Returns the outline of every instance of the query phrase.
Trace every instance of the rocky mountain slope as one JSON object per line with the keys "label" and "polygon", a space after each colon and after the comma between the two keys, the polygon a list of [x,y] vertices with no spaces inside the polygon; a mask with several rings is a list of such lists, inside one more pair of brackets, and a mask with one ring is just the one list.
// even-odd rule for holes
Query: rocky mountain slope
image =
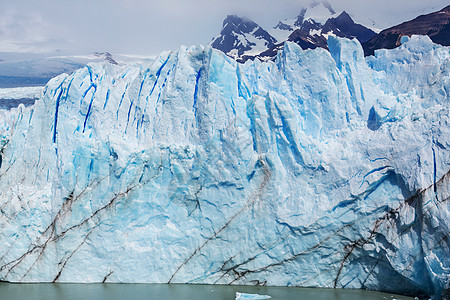
{"label": "rocky mountain slope", "polygon": [[433,42],[446,46],[450,46],[450,5],[437,12],[431,13],[426,15],[422,15],[412,20],[384,30],[363,44],[365,55],[373,55],[375,50],[380,49],[390,49],[395,48],[401,45],[401,36],[422,35],[428,35]]}
{"label": "rocky mountain slope", "polygon": [[211,44],[212,47],[221,51],[231,57],[238,59],[244,56],[254,56],[267,49],[273,47],[277,40],[274,38],[266,31],[254,22],[248,19],[239,17],[234,15],[229,15],[223,22],[223,26],[219,36],[214,39]]}

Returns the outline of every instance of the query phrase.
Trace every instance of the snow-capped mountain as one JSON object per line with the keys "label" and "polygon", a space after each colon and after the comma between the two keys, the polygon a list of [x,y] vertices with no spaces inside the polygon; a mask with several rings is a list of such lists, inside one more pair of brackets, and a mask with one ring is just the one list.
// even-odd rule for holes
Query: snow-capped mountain
{"label": "snow-capped mountain", "polygon": [[211,43],[212,47],[221,51],[233,58],[238,59],[244,56],[254,56],[269,48],[271,48],[278,41],[256,23],[246,18],[242,18],[235,15],[229,15],[223,22],[223,26],[219,36],[213,39]]}
{"label": "snow-capped mountain", "polygon": [[329,2],[325,1],[313,1],[309,6],[301,9],[300,14],[296,18],[290,19],[286,19],[278,23],[274,28],[269,31],[271,35],[275,37],[278,42],[286,41],[293,31],[299,29],[303,32],[310,35],[320,34],[322,28],[328,19],[335,17],[336,13]]}
{"label": "snow-capped mountain", "polygon": [[426,15],[422,15],[412,20],[384,30],[363,44],[365,55],[373,55],[375,50],[384,48],[385,49],[391,49],[401,45],[401,36],[422,35],[428,35],[433,42],[446,46],[450,46],[450,5],[441,10]]}
{"label": "snow-capped mountain", "polygon": [[112,64],[118,65],[118,63],[109,52],[94,52],[93,55],[97,57],[102,58],[103,60],[108,62]]}
{"label": "snow-capped mountain", "polygon": [[272,29],[268,32],[272,35],[280,42],[287,40],[294,31],[299,30],[304,34],[312,36],[317,35],[322,35],[326,37],[329,35],[351,38],[357,38],[360,42],[364,42],[374,36],[376,32],[365,25],[356,24],[350,15],[345,11],[337,13],[328,1],[314,1],[307,8],[303,8],[298,16],[293,19],[288,19],[281,21]]}
{"label": "snow-capped mountain", "polygon": [[280,21],[275,27],[268,31],[266,31],[254,22],[250,20],[234,16],[225,18],[224,26],[220,35],[214,39],[211,45],[215,48],[236,59],[241,62],[257,57],[263,60],[273,59],[278,51],[283,47],[284,42],[289,41],[297,43],[304,49],[313,49],[317,47],[327,48],[327,38],[330,36],[335,36],[358,39],[361,43],[367,41],[376,34],[374,31],[360,24],[356,24],[348,13],[344,11],[337,13],[328,1],[314,1],[308,7],[301,9],[300,13],[296,18]]}
{"label": "snow-capped mountain", "polygon": [[360,24],[356,24],[351,17],[345,10],[341,14],[336,17],[331,18],[327,20],[321,29],[321,35],[325,36],[332,35],[340,37],[355,38],[361,43],[365,42],[377,34],[374,31]]}

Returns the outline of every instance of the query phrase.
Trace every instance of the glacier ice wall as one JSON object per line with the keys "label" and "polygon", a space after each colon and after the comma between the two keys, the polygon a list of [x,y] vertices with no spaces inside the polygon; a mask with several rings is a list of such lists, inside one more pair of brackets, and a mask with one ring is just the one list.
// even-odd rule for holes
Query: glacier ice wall
{"label": "glacier ice wall", "polygon": [[364,288],[416,295],[437,296],[450,286],[449,233],[450,128],[449,124],[450,66],[450,48],[435,45],[427,37],[414,37],[398,49],[380,51],[366,61],[359,42],[329,37],[329,52],[322,49],[304,50],[288,42],[274,63],[248,62],[241,64],[208,47],[181,47],[178,51],[163,53],[153,64],[122,67],[103,64],[92,64],[71,74],[54,78],[34,106],[1,113],[0,143],[0,280],[15,282],[165,282]]}

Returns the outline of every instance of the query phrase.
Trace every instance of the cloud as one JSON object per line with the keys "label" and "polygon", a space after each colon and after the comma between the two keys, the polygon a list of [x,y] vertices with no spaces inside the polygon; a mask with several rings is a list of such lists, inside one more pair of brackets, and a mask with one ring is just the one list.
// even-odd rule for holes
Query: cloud
{"label": "cloud", "polygon": [[[25,51],[40,52],[57,49],[81,53],[87,53],[95,51],[109,51],[115,53],[155,54],[168,49],[175,49],[180,45],[205,44],[220,32],[223,20],[227,14],[237,14],[249,17],[266,29],[270,29],[282,19],[295,17],[300,11],[302,7],[308,4],[309,0],[165,0],[79,0],[75,1],[63,0],[13,0],[15,1],[0,1],[0,51]],[[348,0],[329,0],[336,11],[345,10],[356,16],[364,16],[360,19],[372,19],[383,28],[408,20],[420,14],[441,8],[448,4],[448,0],[395,0],[360,1]]]}
{"label": "cloud", "polygon": [[43,18],[43,16],[38,13],[26,12],[19,12],[15,10],[9,10],[0,12],[0,51],[5,52],[42,52],[51,51],[58,42],[54,37],[55,28]]}

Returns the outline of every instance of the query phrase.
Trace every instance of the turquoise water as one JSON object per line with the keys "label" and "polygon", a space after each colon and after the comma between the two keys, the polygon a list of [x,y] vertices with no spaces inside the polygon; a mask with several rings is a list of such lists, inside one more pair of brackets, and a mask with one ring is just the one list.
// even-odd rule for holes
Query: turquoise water
{"label": "turquoise water", "polygon": [[363,300],[414,299],[408,297],[384,293],[358,290],[326,289],[300,288],[272,287],[232,286],[228,286],[161,284],[16,284],[0,283],[0,299],[11,300],[25,299],[36,300],[40,299],[51,300],[76,300],[80,299],[87,300],[91,299],[100,300],[120,300],[124,299],[131,300],[138,300],[142,299],[151,300],[155,299],[168,300],[182,299],[209,300],[234,300],[236,292],[269,295],[274,299],[287,300],[293,299],[332,300]]}

